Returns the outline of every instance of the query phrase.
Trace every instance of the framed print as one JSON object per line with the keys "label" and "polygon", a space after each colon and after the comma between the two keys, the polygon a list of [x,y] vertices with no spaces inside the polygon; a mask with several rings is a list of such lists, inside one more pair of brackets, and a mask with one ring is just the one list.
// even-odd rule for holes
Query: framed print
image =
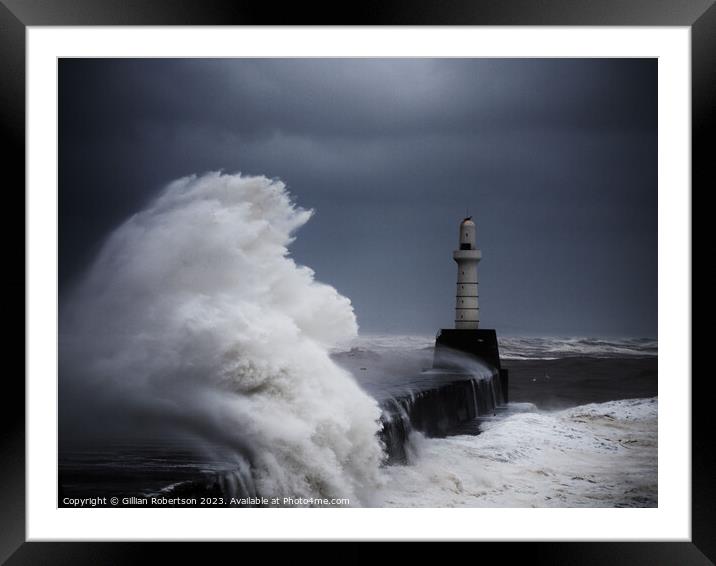
{"label": "framed print", "polygon": [[[67,563],[148,559],[146,541],[478,541],[503,557],[538,553],[544,562],[705,563],[713,559],[713,455],[707,444],[709,381],[692,374],[691,301],[691,189],[709,179],[716,11],[711,2],[687,2],[677,8],[640,2],[606,4],[493,2],[360,6],[351,22],[327,12],[270,14],[255,5],[137,5],[4,2],[2,13],[3,126],[10,144],[7,163],[25,187],[25,381],[11,380],[3,450],[3,557],[11,564],[52,560]],[[151,545],[166,557],[175,547]]]}

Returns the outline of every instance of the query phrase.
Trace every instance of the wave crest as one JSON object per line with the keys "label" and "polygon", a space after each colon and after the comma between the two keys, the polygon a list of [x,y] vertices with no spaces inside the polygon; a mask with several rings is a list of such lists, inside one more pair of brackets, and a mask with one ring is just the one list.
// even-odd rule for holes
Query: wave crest
{"label": "wave crest", "polygon": [[358,504],[364,490],[378,480],[378,470],[383,454],[376,436],[380,413],[377,403],[357,386],[351,375],[329,359],[329,348],[356,335],[358,327],[350,301],[330,286],[317,282],[311,269],[296,264],[287,253],[295,231],[307,222],[313,212],[294,206],[282,181],[214,172],[180,179],[170,184],[149,207],[127,220],[109,238],[83,281],[64,305],[61,314],[61,377],[91,402],[103,394],[105,402],[131,405],[136,411],[189,432],[215,446],[235,452],[238,460],[249,462],[258,492],[267,496],[348,497]]}

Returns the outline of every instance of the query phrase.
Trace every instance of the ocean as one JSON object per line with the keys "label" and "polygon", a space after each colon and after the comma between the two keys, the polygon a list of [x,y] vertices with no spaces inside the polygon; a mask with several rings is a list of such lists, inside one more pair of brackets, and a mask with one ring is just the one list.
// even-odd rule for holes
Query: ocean
{"label": "ocean", "polygon": [[[412,440],[412,461],[406,465],[385,467],[385,485],[377,492],[373,504],[383,507],[650,507],[657,506],[657,340],[648,339],[541,338],[503,337],[499,341],[503,366],[510,370],[510,402],[492,417],[478,418],[473,426],[461,425],[444,438],[428,438],[416,432]],[[388,367],[394,375],[399,373],[395,361],[412,371],[430,363],[434,338],[427,336],[403,336],[374,335],[359,338],[351,351],[335,354],[338,359],[358,361],[347,364],[356,375],[368,374],[366,381],[372,389],[377,368]]]}
{"label": "ocean", "polygon": [[[414,430],[410,433],[408,459],[400,464],[382,465],[356,505],[375,507],[652,507],[657,505],[657,343],[653,340],[604,340],[577,338],[527,338],[509,337],[499,340],[503,363],[510,371],[510,403],[496,406],[492,415],[482,415],[435,438]],[[85,446],[69,446],[60,453],[59,477],[61,498],[74,500],[115,495],[129,502],[121,507],[138,505],[130,498],[158,498],[159,502],[181,498],[260,497],[257,487],[246,482],[251,475],[244,460],[221,448],[197,437],[168,433],[155,436],[131,435]],[[432,359],[433,337],[406,335],[366,335],[331,351],[332,360],[352,373],[360,387],[378,400],[403,396],[425,389],[438,378],[428,372]]]}

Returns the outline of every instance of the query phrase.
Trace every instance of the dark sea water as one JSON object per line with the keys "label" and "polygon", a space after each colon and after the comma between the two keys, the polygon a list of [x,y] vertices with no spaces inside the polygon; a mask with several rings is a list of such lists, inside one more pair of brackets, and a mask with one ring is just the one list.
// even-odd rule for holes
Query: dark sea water
{"label": "dark sea water", "polygon": [[[501,338],[500,344],[503,367],[510,369],[509,405],[497,406],[433,439],[416,431],[410,432],[408,458],[403,464],[383,466],[378,484],[368,486],[362,506],[485,506],[489,507],[532,506],[627,506],[648,507],[657,505],[657,342],[649,339],[605,340],[582,338]],[[208,498],[230,494],[257,495],[245,462],[195,438],[166,432],[141,435],[114,434],[79,443],[65,437],[59,448],[59,503],[62,507],[64,498],[186,496],[199,493]],[[433,338],[424,336],[373,336],[364,336],[332,352],[333,361],[351,372],[361,387],[379,402],[414,396],[452,380],[470,377],[431,371]]]}

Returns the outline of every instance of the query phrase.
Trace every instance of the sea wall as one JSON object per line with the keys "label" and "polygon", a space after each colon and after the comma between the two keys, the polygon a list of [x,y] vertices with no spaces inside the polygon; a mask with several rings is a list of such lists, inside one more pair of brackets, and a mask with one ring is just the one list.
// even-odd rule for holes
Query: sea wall
{"label": "sea wall", "polygon": [[[442,437],[448,435],[457,426],[478,417],[493,415],[498,407],[504,404],[499,371],[495,369],[492,373],[481,372],[474,376],[464,373],[447,373],[436,375],[429,387],[384,399],[381,403],[382,412],[380,438],[385,448],[387,465],[409,464],[411,451],[411,433],[419,432],[428,437]],[[179,482],[166,488],[161,494],[170,497],[252,497],[257,495],[252,486],[251,473],[247,470],[228,471],[209,473],[192,481]]]}
{"label": "sea wall", "polygon": [[383,426],[380,435],[386,451],[388,464],[400,464],[409,462],[410,436],[414,430],[430,437],[439,437],[447,435],[456,426],[480,416],[492,415],[504,401],[499,371],[495,370],[491,375],[475,377],[458,374],[445,374],[439,383],[429,388],[384,400],[382,404],[383,413],[381,418]]}
{"label": "sea wall", "polygon": [[[376,396],[382,411],[379,438],[384,448],[386,465],[408,464],[412,461],[414,433],[420,433],[428,437],[442,437],[450,434],[462,424],[482,416],[491,416],[505,401],[498,369],[483,363],[475,363],[470,369],[433,369],[417,372],[399,380],[402,385]],[[113,471],[111,476],[107,477],[108,466],[90,467],[89,471],[100,474],[89,482],[104,486],[111,483],[115,495],[132,497],[199,498],[216,498],[215,506],[236,505],[240,506],[256,504],[232,504],[228,498],[250,498],[259,496],[250,463],[225,466],[209,464],[195,475],[191,472],[156,468],[156,462],[152,462],[144,481],[138,483],[155,484],[156,488],[138,489],[136,483],[121,475],[127,471],[123,467]],[[176,455],[166,447],[151,447],[150,454],[163,454],[162,458],[192,461],[196,456]],[[130,451],[128,455],[130,461],[143,459]],[[131,474],[143,474],[145,465],[140,471],[134,470]],[[72,496],[76,494],[62,490],[62,495]],[[158,476],[166,476],[165,482]],[[78,471],[84,474],[87,470],[82,469]]]}

